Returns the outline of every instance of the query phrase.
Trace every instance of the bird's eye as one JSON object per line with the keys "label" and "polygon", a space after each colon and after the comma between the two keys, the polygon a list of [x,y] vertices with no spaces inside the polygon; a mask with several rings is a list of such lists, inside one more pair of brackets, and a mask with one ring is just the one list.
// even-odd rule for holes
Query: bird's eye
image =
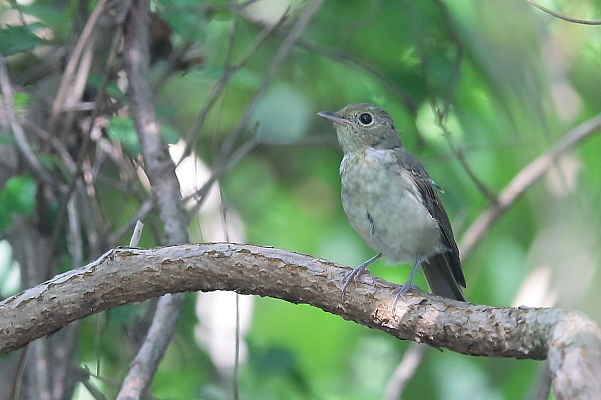
{"label": "bird's eye", "polygon": [[359,116],[359,120],[362,124],[367,125],[371,124],[373,122],[373,118],[371,114],[367,113],[364,113]]}

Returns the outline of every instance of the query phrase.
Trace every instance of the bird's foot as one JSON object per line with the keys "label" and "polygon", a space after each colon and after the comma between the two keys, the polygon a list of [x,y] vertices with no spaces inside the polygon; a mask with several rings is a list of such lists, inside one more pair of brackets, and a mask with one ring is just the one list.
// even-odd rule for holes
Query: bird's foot
{"label": "bird's foot", "polygon": [[413,285],[412,282],[414,278],[416,273],[424,260],[420,258],[416,262],[406,283],[399,287],[393,290],[396,295],[392,305],[391,311],[394,311],[396,309],[396,305],[399,299],[405,295],[409,290],[414,289],[419,289],[418,285]]}
{"label": "bird's foot", "polygon": [[382,257],[381,252],[363,263],[354,269],[346,275],[344,279],[344,283],[342,289],[342,299],[344,299],[345,292],[348,287],[350,283],[356,281],[357,277],[366,272],[366,267],[372,263]]}
{"label": "bird's foot", "polygon": [[400,298],[404,298],[404,295],[410,290],[415,289],[419,289],[418,285],[412,285],[410,280],[408,282],[401,286],[395,289],[394,289],[392,293],[396,295],[392,304],[391,311],[395,312],[394,311],[396,308],[397,303]]}
{"label": "bird's foot", "polygon": [[351,282],[353,282],[362,274],[366,272],[366,267],[363,263],[361,265],[354,269],[346,275],[344,279],[344,283],[342,289],[342,297],[343,299],[347,288]]}

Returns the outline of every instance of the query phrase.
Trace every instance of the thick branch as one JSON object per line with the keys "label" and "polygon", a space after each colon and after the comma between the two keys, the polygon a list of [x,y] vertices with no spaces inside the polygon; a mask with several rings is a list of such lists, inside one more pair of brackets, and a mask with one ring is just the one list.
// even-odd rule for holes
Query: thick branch
{"label": "thick branch", "polygon": [[552,326],[573,313],[556,309],[514,308],[497,308],[454,301],[419,292],[411,293],[399,300],[395,318],[390,311],[391,292],[394,285],[371,276],[364,277],[364,284],[351,285],[343,303],[340,297],[341,279],[349,270],[332,262],[277,249],[237,244],[220,243],[173,246],[150,249],[120,248],[111,251],[86,266],[63,274],[0,303],[0,354],[14,350],[39,337],[50,334],[70,322],[98,312],[129,303],[176,292],[225,290],[277,298],[296,303],[306,303],[369,327],[386,331],[398,338],[417,341],[471,355],[539,359],[545,359]]}
{"label": "thick branch", "polygon": [[[417,291],[409,293],[398,302],[395,315],[390,310],[394,285],[371,276],[364,276],[362,282],[350,287],[343,302],[340,298],[342,281],[349,269],[333,262],[272,248],[224,243],[186,245],[146,249],[120,248],[108,252],[95,262],[60,275],[46,282],[0,302],[0,354],[15,350],[40,337],[51,334],[70,322],[104,310],[173,292],[226,290],[277,298],[296,303],[306,303],[366,326],[385,331],[398,338],[416,341],[470,355],[540,359],[549,358],[556,380],[556,397],[561,393],[601,393],[601,380],[593,378],[601,369],[601,332],[594,323],[581,314],[557,309],[527,308],[496,308],[444,299]],[[560,383],[568,388],[564,392],[557,390]]]}

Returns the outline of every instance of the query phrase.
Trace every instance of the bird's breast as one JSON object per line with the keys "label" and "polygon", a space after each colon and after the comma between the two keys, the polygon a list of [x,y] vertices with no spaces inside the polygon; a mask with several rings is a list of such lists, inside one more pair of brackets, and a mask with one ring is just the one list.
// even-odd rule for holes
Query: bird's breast
{"label": "bird's breast", "polygon": [[424,205],[420,194],[409,173],[401,168],[392,150],[369,149],[362,153],[345,155],[340,168],[342,188],[342,204],[351,225],[373,250],[383,253],[386,258],[393,263],[414,262],[421,257],[426,258],[441,251],[440,231],[437,224]]}

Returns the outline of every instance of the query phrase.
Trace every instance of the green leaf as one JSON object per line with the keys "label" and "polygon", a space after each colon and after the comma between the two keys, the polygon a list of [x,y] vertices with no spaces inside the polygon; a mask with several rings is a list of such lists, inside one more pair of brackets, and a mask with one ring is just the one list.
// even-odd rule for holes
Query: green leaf
{"label": "green leaf", "polygon": [[32,216],[36,203],[35,199],[37,190],[37,185],[34,179],[27,175],[18,175],[8,179],[0,192],[0,231],[5,231],[11,227],[13,218],[16,214],[27,216]]}
{"label": "green leaf", "polygon": [[12,134],[0,131],[0,146],[11,145],[11,146],[16,144],[14,143],[16,143]]}
{"label": "green leaf", "polygon": [[36,46],[49,43],[48,41],[36,36],[32,31],[42,26],[38,22],[36,24],[17,26],[9,26],[4,29],[0,29],[0,52],[5,56],[13,55],[22,52],[32,51]]}
{"label": "green leaf", "polygon": [[120,142],[125,152],[131,157],[137,157],[140,153],[140,146],[139,141],[133,122],[130,118],[122,117],[113,117],[109,119],[109,124],[107,128],[107,133],[111,139]]}
{"label": "green leaf", "polygon": [[[140,148],[139,139],[132,120],[130,118],[122,117],[112,117],[107,128],[108,135],[113,140],[119,141],[123,147],[126,153],[132,157],[137,157],[140,153]],[[164,140],[169,144],[175,144],[179,139],[180,135],[171,125],[161,124],[161,134]]]}
{"label": "green leaf", "polygon": [[169,144],[175,144],[179,140],[180,136],[178,132],[170,125],[165,124],[161,124],[161,134],[164,140]]}
{"label": "green leaf", "polygon": [[26,105],[30,104],[31,100],[31,96],[29,93],[23,92],[15,92],[13,96],[13,101],[14,105]]}
{"label": "green leaf", "polygon": [[12,223],[12,215],[8,212],[4,211],[6,210],[6,201],[4,200],[5,196],[4,197],[0,191],[0,232],[4,232],[9,229]]}
{"label": "green leaf", "polygon": [[37,189],[37,184],[31,176],[25,175],[19,175],[9,178],[6,183],[3,190],[6,194],[6,198],[9,202],[9,206],[12,212],[21,214],[25,216],[31,216],[35,208],[35,200]]}
{"label": "green leaf", "polygon": [[[71,8],[63,8],[49,2],[43,2],[37,1],[35,2],[27,2],[32,4],[30,4],[19,7],[24,14],[33,17],[37,20],[41,21],[44,27],[52,31],[54,40],[62,42],[69,39],[73,29],[73,18],[75,17],[77,9],[77,2],[71,1]],[[46,4],[39,4],[41,3],[48,3]]]}
{"label": "green leaf", "polygon": [[[125,100],[125,95],[118,87],[115,82],[108,81],[103,89],[108,96],[115,98],[119,100]],[[88,84],[98,90],[101,86],[105,78],[104,75],[97,72],[91,71],[88,77]]]}

